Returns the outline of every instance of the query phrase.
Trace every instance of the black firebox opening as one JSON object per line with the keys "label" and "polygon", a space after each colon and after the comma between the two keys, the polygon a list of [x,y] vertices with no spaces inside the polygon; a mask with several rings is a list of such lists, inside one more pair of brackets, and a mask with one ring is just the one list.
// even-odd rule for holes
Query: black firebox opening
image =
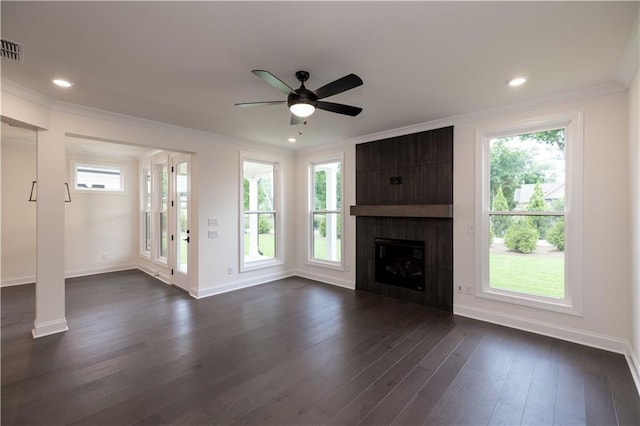
{"label": "black firebox opening", "polygon": [[418,291],[424,291],[425,287],[425,260],[424,255],[425,245],[424,241],[419,241],[376,238],[375,243],[376,254],[375,259],[375,276],[376,282],[398,286]]}

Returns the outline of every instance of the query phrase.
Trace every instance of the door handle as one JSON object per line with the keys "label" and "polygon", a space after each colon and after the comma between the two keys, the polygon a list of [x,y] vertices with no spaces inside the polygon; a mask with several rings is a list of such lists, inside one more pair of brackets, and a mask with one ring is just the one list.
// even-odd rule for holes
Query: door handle
{"label": "door handle", "polygon": [[185,240],[188,244],[190,240],[190,238],[191,237],[187,236],[187,238],[183,239],[184,242]]}

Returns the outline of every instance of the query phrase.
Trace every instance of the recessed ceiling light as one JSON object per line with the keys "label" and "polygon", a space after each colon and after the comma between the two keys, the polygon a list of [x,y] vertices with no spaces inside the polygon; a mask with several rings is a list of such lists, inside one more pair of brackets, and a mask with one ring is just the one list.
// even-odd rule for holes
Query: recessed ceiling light
{"label": "recessed ceiling light", "polygon": [[53,79],[52,82],[59,87],[68,88],[72,86],[72,83],[66,80],[62,79]]}
{"label": "recessed ceiling light", "polygon": [[524,84],[527,80],[525,77],[515,77],[517,78],[510,79],[507,83],[509,86],[514,87],[520,86]]}
{"label": "recessed ceiling light", "polygon": [[288,142],[292,143],[296,142],[296,138],[290,137],[289,139],[288,137]]}

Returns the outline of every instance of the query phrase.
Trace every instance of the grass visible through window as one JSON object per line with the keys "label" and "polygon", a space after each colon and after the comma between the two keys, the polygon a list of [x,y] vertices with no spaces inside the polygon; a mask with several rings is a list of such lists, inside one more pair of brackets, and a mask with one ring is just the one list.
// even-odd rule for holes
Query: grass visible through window
{"label": "grass visible through window", "polygon": [[490,284],[492,288],[500,289],[560,299],[564,297],[564,256],[509,253],[500,253],[490,252]]}

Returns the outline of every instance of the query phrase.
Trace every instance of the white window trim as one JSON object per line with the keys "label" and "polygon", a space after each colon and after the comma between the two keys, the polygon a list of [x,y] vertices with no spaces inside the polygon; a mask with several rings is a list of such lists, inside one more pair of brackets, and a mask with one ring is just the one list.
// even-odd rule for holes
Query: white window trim
{"label": "white window trim", "polygon": [[[583,114],[580,110],[562,113],[552,114],[521,120],[506,120],[487,128],[476,130],[476,220],[475,227],[476,257],[476,271],[475,296],[523,306],[577,316],[583,316],[583,136]],[[489,155],[489,141],[494,138],[518,134],[548,130],[557,128],[565,128],[566,186],[571,189],[565,192],[565,233],[565,299],[559,300],[490,288],[489,283]]]}
{"label": "white window trim", "polygon": [[[243,273],[281,265],[285,264],[281,258],[282,249],[281,246],[283,240],[282,236],[281,221],[281,211],[280,200],[282,191],[280,185],[280,165],[279,160],[270,158],[265,156],[242,152],[240,153],[239,174],[239,218],[238,236],[239,248],[239,264],[238,269],[239,273]],[[274,207],[275,243],[275,249],[274,258],[265,260],[255,261],[245,265],[244,254],[244,184],[244,161],[265,164],[273,166]]]}
{"label": "white window trim", "polygon": [[[140,242],[139,247],[139,255],[147,260],[151,260],[151,254],[153,251],[153,239],[150,235],[150,249],[148,252],[144,250],[145,241],[144,234],[144,216],[145,208],[144,210],[145,183],[142,178],[144,170],[148,170],[150,174],[153,183],[152,170],[152,164],[149,160],[145,162],[140,162],[138,167],[139,179],[139,238]],[[150,232],[153,233],[153,202],[152,199],[149,213],[150,227]],[[152,188],[148,196],[153,197],[153,192]]]}
{"label": "white window trim", "polygon": [[313,173],[314,166],[336,162],[340,162],[342,178],[342,184],[340,190],[340,196],[342,201],[340,209],[336,210],[341,216],[341,221],[342,225],[341,234],[345,236],[344,203],[344,177],[345,173],[344,168],[344,153],[340,152],[320,159],[315,159],[308,162],[308,181],[307,190],[308,194],[307,245],[307,257],[306,264],[340,271],[344,271],[344,253],[345,247],[344,238],[340,238],[340,244],[341,254],[339,262],[313,258],[314,231],[313,224],[315,185],[315,181]]}
{"label": "white window trim", "polygon": [[[162,195],[162,182],[157,176],[158,166],[165,166],[167,169],[167,239],[168,244],[167,249],[169,255],[170,244],[169,219],[171,184],[170,164],[168,155],[162,155],[161,158],[151,163],[152,189],[152,223],[151,221],[152,242],[151,246],[152,252],[152,261],[164,267],[169,267],[169,261],[168,256],[161,256],[160,252],[161,250],[162,238],[160,234],[161,226],[159,215],[161,211]],[[153,243],[154,239],[152,235],[156,235],[155,242],[155,246]]]}
{"label": "white window trim", "polygon": [[[122,195],[127,194],[127,190],[128,190],[126,182],[128,165],[124,163],[111,163],[99,161],[89,160],[72,159],[70,162],[70,181],[72,182],[70,191],[74,193],[97,194],[107,194]],[[120,170],[120,190],[114,190],[98,188],[81,188],[77,187],[77,174],[76,172],[78,167],[106,167]]]}

